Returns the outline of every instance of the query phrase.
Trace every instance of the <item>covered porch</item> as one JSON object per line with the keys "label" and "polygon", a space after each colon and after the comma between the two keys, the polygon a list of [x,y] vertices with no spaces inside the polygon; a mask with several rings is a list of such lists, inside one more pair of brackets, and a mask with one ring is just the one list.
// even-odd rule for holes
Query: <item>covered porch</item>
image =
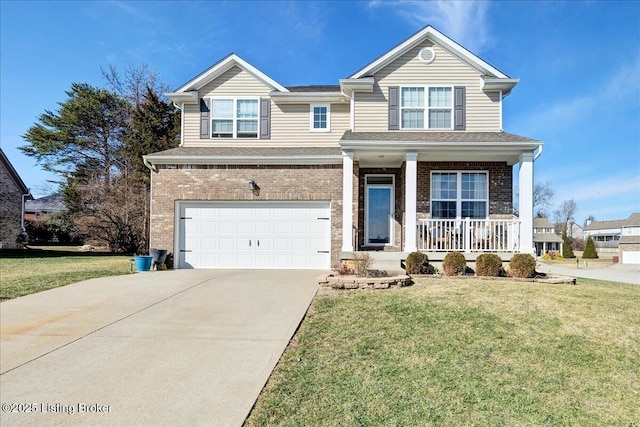
{"label": "covered porch", "polygon": [[[541,150],[541,142],[501,132],[436,133],[395,132],[387,133],[361,133],[347,132],[341,143],[343,158],[343,230],[353,230],[343,233],[341,250],[345,256],[356,251],[399,252],[406,254],[418,250],[439,258],[453,251],[464,252],[470,260],[482,253],[504,254],[504,258],[516,253],[534,253],[533,236],[533,162]],[[518,217],[513,215],[512,195],[513,189],[512,178],[514,165],[518,165],[517,186],[519,194]],[[389,219],[387,228],[377,225],[385,215]],[[385,204],[380,209],[380,199]]]}

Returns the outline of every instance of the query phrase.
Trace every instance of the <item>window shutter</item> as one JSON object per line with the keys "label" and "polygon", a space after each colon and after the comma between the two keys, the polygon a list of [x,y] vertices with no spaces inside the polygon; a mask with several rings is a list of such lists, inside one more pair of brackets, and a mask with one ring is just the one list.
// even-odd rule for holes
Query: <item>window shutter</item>
{"label": "window shutter", "polygon": [[466,130],[466,88],[458,86],[454,88],[454,130]]}
{"label": "window shutter", "polygon": [[210,111],[209,106],[206,100],[201,98],[200,101],[200,139],[208,139],[211,137],[210,128],[211,123],[210,118]]}
{"label": "window shutter", "polygon": [[261,98],[260,103],[260,139],[270,139],[270,108],[271,106],[269,98]]}
{"label": "window shutter", "polygon": [[388,122],[388,130],[399,130],[399,86],[393,86],[389,88],[389,93],[388,100],[389,104],[388,111],[389,115]]}

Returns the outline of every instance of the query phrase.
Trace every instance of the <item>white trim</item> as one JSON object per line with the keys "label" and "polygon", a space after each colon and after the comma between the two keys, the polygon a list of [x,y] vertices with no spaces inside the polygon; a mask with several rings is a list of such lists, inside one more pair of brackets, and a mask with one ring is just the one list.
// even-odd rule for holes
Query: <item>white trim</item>
{"label": "white trim", "polygon": [[[454,130],[454,92],[455,90],[453,85],[404,85],[399,87],[399,128],[403,131],[419,131],[424,130],[439,131]],[[442,128],[436,127],[430,127],[429,118],[429,110],[444,110],[447,108],[439,107],[429,107],[429,90],[432,88],[446,88],[450,89],[451,100],[451,106],[449,107],[450,113],[451,126]],[[424,89],[424,107],[403,107],[402,102],[403,88],[419,88]],[[423,122],[426,127],[420,128],[404,128],[402,125],[403,120],[402,113],[406,109],[423,109]]]}
{"label": "white trim", "polygon": [[500,90],[499,95],[499,129],[502,131],[504,131],[503,124],[503,92],[504,91]]}
{"label": "white trim", "polygon": [[509,79],[509,77],[465,48],[438,31],[430,25],[426,27],[361,69],[348,78],[355,79],[374,74],[378,71],[427,38],[444,49],[468,63],[483,74],[488,74],[503,79]]}
{"label": "white trim", "polygon": [[[430,218],[437,219],[441,219],[438,217],[433,217],[433,203],[434,199],[433,184],[433,174],[457,174],[456,191],[456,220],[460,220],[467,217],[462,217],[462,201],[480,202],[484,202],[486,206],[485,218],[489,218],[490,212],[490,189],[489,187],[490,179],[488,170],[461,170],[435,169],[430,172],[430,189],[429,212]],[[462,180],[461,178],[464,173],[485,175],[486,179],[486,199],[462,199]],[[454,201],[451,199],[435,199],[439,201]],[[452,218],[442,218],[445,219],[454,219]],[[475,219],[483,219],[481,218],[472,218]]]}
{"label": "white trim", "polygon": [[405,215],[404,224],[405,234],[403,251],[411,253],[417,250],[417,166],[418,154],[414,152],[405,154]]}
{"label": "white trim", "polygon": [[180,142],[179,147],[183,146],[184,142],[185,121],[184,103],[180,104],[181,117],[181,121],[180,138]]}
{"label": "white trim", "polygon": [[269,86],[281,92],[290,92],[284,87],[235,54],[232,53],[227,56],[206,70],[177,89],[174,93],[185,92],[191,90],[198,90],[234,66],[237,66],[246,71]]}
{"label": "white trim", "polygon": [[[310,105],[310,132],[330,132],[331,128],[331,104],[325,103],[320,104],[316,103]],[[326,128],[314,128],[314,116],[315,114],[314,109],[317,108],[326,108]]]}
{"label": "white trim", "polygon": [[524,153],[519,156],[519,204],[520,234],[520,253],[534,253],[533,238],[533,185],[534,163],[533,158],[534,156],[532,152]]}
{"label": "white trim", "polygon": [[[395,240],[395,229],[394,225],[395,219],[395,176],[392,174],[366,174],[365,179],[364,192],[365,190],[364,201],[365,212],[364,225],[364,245],[368,247],[373,247],[377,246],[381,247],[388,246],[394,246]],[[370,243],[368,234],[369,228],[369,210],[368,206],[369,190],[371,188],[377,188],[390,189],[390,196],[389,201],[390,205],[389,226],[389,243]],[[368,184],[368,177],[391,177],[391,184]]]}
{"label": "white trim", "polygon": [[[261,106],[259,97],[239,96],[213,96],[205,98],[209,100],[210,110],[210,125],[209,139],[214,140],[237,139],[243,139],[252,140],[260,138],[260,110]],[[232,122],[232,134],[231,138],[215,137],[212,136],[213,132],[213,120],[228,120],[230,118],[214,117],[213,112],[213,101],[217,100],[229,100],[233,101],[233,117],[231,118]],[[247,119],[245,118],[239,119],[237,116],[237,107],[238,101],[245,101],[245,100],[257,102],[257,114],[256,118]],[[256,137],[238,137],[238,133],[237,122],[240,120],[247,120],[256,121],[257,127]]]}

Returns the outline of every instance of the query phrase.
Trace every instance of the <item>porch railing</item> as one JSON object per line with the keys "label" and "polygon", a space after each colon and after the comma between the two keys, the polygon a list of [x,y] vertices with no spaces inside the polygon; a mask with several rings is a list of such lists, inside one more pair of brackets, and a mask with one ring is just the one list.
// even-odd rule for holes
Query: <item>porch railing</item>
{"label": "porch railing", "polygon": [[520,222],[517,218],[509,219],[466,219],[418,219],[417,224],[417,245],[419,250],[427,252],[450,252],[454,251],[467,252],[518,252],[520,245]]}

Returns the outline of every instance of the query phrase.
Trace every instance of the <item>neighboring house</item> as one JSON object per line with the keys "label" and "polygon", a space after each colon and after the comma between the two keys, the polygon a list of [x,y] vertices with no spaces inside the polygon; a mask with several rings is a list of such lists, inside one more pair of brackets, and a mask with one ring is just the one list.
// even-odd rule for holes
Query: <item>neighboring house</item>
{"label": "neighboring house", "polygon": [[[533,164],[542,142],[502,131],[503,101],[518,82],[428,25],[423,29],[334,86],[284,86],[232,53],[166,96],[182,109],[181,145],[177,148],[144,156],[145,163],[152,171],[150,246],[175,252],[177,268],[328,268],[358,251],[396,251],[400,257],[419,249],[434,259],[454,250],[464,251],[470,259],[483,252],[496,252],[507,259],[515,252],[533,253]],[[520,218],[512,216],[513,167],[518,164]]]}
{"label": "neighboring house", "polygon": [[546,218],[533,218],[533,238],[536,254],[540,256],[548,252],[557,252],[562,253],[562,248],[563,242],[562,238],[555,233],[555,226]]}
{"label": "neighboring house", "polygon": [[581,226],[576,223],[571,221],[567,223],[567,228],[566,228],[568,236],[574,239],[582,240],[585,238],[584,235],[584,230]]}
{"label": "neighboring house", "polygon": [[619,241],[619,254],[620,262],[624,264],[640,264],[640,212],[638,212],[630,215],[625,224],[621,226],[621,237]]}
{"label": "neighboring house", "polygon": [[4,152],[0,148],[0,248],[10,248],[19,247],[18,242],[18,238],[24,230],[23,217],[23,208],[25,199],[31,198],[29,190],[16,171],[7,157]]}
{"label": "neighboring house", "polygon": [[42,220],[51,213],[62,212],[66,211],[66,207],[61,193],[51,194],[37,199],[26,201],[24,211],[24,219],[33,221]]}
{"label": "neighboring house", "polygon": [[620,220],[598,221],[589,222],[584,229],[584,238],[586,239],[591,236],[597,248],[613,248],[617,249],[619,246],[619,242],[622,236],[622,228],[629,225],[634,225],[633,220],[638,213],[633,213],[629,218]]}

